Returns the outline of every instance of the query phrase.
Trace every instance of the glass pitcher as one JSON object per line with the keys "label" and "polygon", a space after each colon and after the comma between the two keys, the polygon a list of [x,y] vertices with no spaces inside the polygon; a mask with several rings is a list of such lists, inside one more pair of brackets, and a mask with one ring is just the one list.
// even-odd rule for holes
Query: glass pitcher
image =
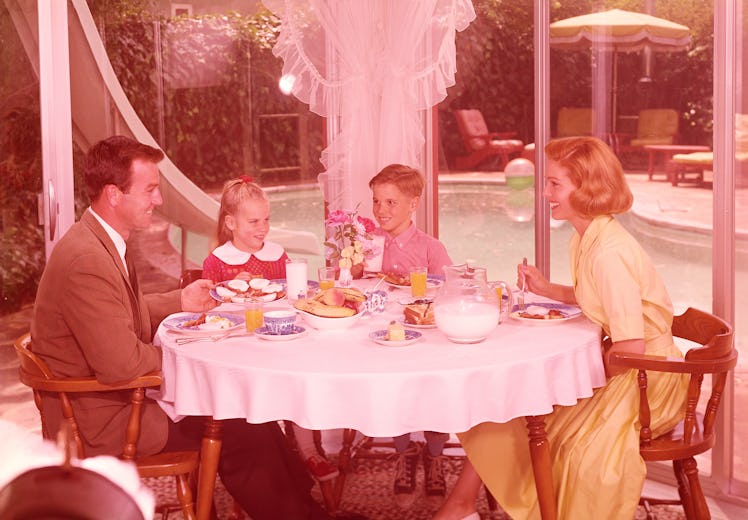
{"label": "glass pitcher", "polygon": [[434,315],[437,328],[445,334],[449,340],[458,343],[476,343],[484,340],[499,323],[500,313],[499,305],[496,293],[488,284],[485,268],[471,266],[466,264],[445,267],[445,280],[434,299]]}

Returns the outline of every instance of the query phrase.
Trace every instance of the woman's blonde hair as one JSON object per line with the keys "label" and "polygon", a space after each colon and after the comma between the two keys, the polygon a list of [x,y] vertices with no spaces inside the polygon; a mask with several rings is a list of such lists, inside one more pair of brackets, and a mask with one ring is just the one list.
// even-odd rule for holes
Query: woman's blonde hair
{"label": "woman's blonde hair", "polygon": [[262,188],[247,177],[243,177],[227,181],[224,185],[221,199],[217,229],[217,246],[222,244],[233,238],[233,233],[226,226],[225,222],[228,215],[236,216],[239,207],[244,201],[251,200],[259,200],[268,202],[268,198]]}
{"label": "woman's blonde hair", "polygon": [[631,208],[633,201],[633,196],[626,180],[620,161],[607,144],[595,137],[569,137],[550,141],[545,148],[546,156],[557,163],[567,171],[571,181],[577,189],[569,197],[570,204],[576,212],[585,217],[593,217],[601,215],[623,213]]}
{"label": "woman's blonde hair", "polygon": [[417,169],[401,164],[390,164],[382,169],[382,170],[368,182],[370,188],[378,184],[390,183],[396,186],[401,192],[410,197],[418,197],[422,195],[423,189],[425,184],[423,176]]}

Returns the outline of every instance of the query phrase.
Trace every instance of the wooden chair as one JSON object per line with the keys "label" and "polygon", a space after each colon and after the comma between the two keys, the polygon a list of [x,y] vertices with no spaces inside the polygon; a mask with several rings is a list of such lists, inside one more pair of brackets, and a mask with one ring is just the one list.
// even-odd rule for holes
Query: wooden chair
{"label": "wooden chair", "polygon": [[[184,519],[195,519],[193,496],[190,481],[198,466],[198,451],[178,452],[166,452],[148,456],[136,457],[136,447],[140,432],[140,416],[146,388],[161,386],[161,375],[157,372],[139,377],[127,383],[116,385],[103,385],[94,378],[60,378],[54,376],[44,361],[32,352],[30,334],[26,333],[15,342],[15,349],[20,361],[19,376],[21,382],[32,389],[35,403],[40,413],[43,437],[49,439],[53,438],[46,422],[41,395],[46,392],[59,394],[63,415],[70,428],[79,459],[85,457],[84,448],[69,395],[82,392],[92,392],[126,390],[132,390],[132,407],[125,436],[125,442],[120,457],[135,463],[141,477],[152,477],[175,476],[177,497]],[[171,509],[170,505],[159,509],[165,519]]]}
{"label": "wooden chair", "polygon": [[[673,470],[678,483],[679,500],[654,499],[642,497],[640,502],[648,512],[648,519],[654,519],[649,508],[651,504],[681,504],[688,519],[709,519],[710,515],[698,476],[697,464],[694,456],[708,451],[715,445],[715,432],[714,425],[728,373],[736,365],[738,353],[733,346],[733,327],[717,316],[690,307],[682,315],[674,317],[672,329],[674,337],[682,338],[699,344],[687,351],[684,359],[628,353],[610,353],[610,365],[638,369],[638,385],[640,393],[640,454],[645,461],[673,461]],[[653,439],[650,427],[650,409],[647,397],[647,371],[690,374],[685,416],[677,427],[663,435]],[[709,397],[700,404],[701,385],[705,374],[711,374],[712,389]]]}
{"label": "wooden chair", "polygon": [[201,279],[202,275],[202,269],[185,269],[181,274],[179,282],[179,287],[183,288],[195,281]]}
{"label": "wooden chair", "polygon": [[490,159],[498,158],[500,162],[499,166],[502,170],[511,158],[518,156],[522,153],[524,146],[521,140],[512,139],[517,132],[489,132],[485,121],[480,110],[474,109],[455,110],[454,113],[462,139],[466,155],[456,156],[455,167],[460,170],[473,169]]}

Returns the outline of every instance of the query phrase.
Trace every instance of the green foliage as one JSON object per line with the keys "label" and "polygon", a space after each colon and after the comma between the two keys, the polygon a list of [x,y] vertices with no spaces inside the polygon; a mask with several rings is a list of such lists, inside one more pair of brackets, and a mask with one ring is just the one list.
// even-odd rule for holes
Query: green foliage
{"label": "green foliage", "polygon": [[37,195],[41,190],[42,177],[39,151],[41,147],[39,113],[32,108],[23,107],[12,110],[1,122],[0,135],[0,209],[0,227],[0,315],[18,310],[23,305],[32,302],[44,264],[44,251],[43,228],[37,224]]}
{"label": "green foliage", "polygon": [[[467,29],[457,34],[457,84],[449,90],[448,98],[439,107],[441,145],[450,166],[454,156],[464,152],[452,110],[464,108],[477,108],[482,111],[490,131],[516,131],[520,139],[530,143],[534,138],[534,50],[533,46],[534,4],[533,0],[473,0],[477,16]],[[639,82],[643,70],[641,53],[619,54],[619,83],[618,100],[619,114],[637,114],[640,109],[651,107],[672,107],[681,113],[681,140],[685,143],[710,144],[712,127],[713,14],[712,3],[699,0],[656,0],[654,15],[688,26],[691,30],[693,44],[688,52],[655,54],[652,71],[653,84]],[[591,52],[552,49],[550,59],[551,136],[555,131],[555,115],[559,108],[591,106],[592,81]],[[600,10],[617,8],[635,11],[643,11],[643,0],[553,0],[550,5],[551,22]]]}
{"label": "green foliage", "polygon": [[[318,164],[307,157],[300,157],[299,126],[298,113],[307,111],[298,101],[281,93],[277,85],[283,63],[271,53],[279,30],[279,20],[266,9],[251,17],[233,13],[162,19],[151,17],[149,11],[131,12],[128,16],[105,16],[107,49],[115,71],[137,113],[171,159],[193,182],[206,189],[220,187],[225,180],[247,172],[260,182],[275,179],[263,171],[268,169],[291,168],[302,163]],[[322,131],[321,122],[305,117],[310,141],[312,154],[321,150]],[[309,179],[315,178],[320,167],[301,173]]]}

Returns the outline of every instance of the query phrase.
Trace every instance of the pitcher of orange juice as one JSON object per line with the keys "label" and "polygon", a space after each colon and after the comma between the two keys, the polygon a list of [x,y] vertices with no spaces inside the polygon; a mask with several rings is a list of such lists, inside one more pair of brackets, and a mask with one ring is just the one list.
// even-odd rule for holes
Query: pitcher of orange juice
{"label": "pitcher of orange juice", "polygon": [[513,295],[510,285],[503,281],[495,281],[489,282],[489,286],[495,291],[497,298],[500,312],[499,317],[499,324],[507,320],[513,306]]}

